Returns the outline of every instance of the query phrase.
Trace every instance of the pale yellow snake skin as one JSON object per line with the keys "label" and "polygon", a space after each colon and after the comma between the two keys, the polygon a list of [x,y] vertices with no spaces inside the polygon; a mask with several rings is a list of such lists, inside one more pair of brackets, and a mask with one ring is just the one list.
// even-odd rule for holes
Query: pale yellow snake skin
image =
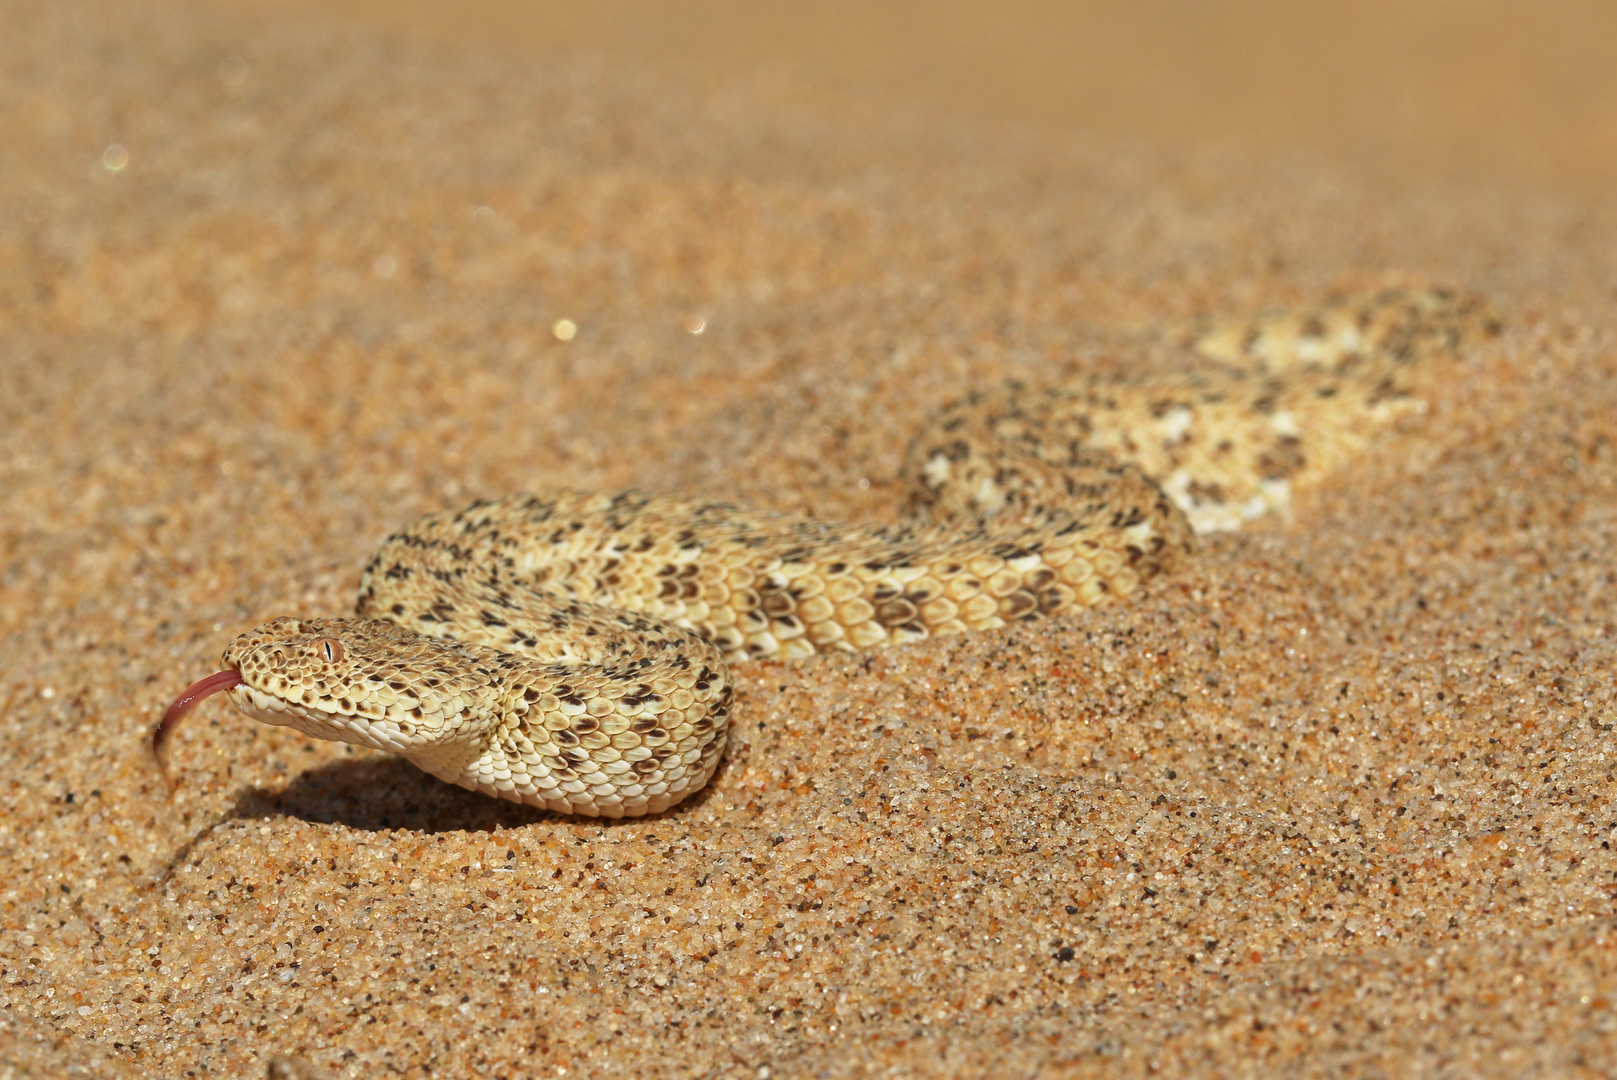
{"label": "pale yellow snake skin", "polygon": [[1186,557],[1195,532],[1230,528],[1286,503],[1293,488],[1329,473],[1400,413],[1419,408],[1468,346],[1499,331],[1492,309],[1470,297],[1435,291],[1391,291],[1184,331],[1185,362],[1171,374],[1090,377],[1050,387],[1007,386],[948,407],[914,441],[906,467],[914,488],[915,524],[866,527],[634,493],[521,495],[427,516],[388,539],[364,571],[354,619],[277,619],[236,639],[223,654],[224,671],[182,697],[158,731],[158,743],[194,700],[223,689],[246,715],[316,736],[399,753],[430,774],[474,790],[566,813],[620,817],[660,812],[705,785],[724,752],[732,684],[727,662],[902,644],[1120,600]]}

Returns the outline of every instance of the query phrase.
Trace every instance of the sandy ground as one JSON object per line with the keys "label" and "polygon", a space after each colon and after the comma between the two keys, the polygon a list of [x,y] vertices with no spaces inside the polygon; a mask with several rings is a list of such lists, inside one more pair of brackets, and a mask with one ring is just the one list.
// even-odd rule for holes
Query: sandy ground
{"label": "sandy ground", "polygon": [[[1617,389],[1612,354],[1615,221],[1593,157],[1567,186],[1488,176],[1399,179],[1387,164],[1229,142],[1190,145],[939,121],[925,110],[818,92],[793,76],[680,77],[625,58],[491,59],[298,20],[7,2],[0,16],[0,747],[0,1076],[260,1076],[278,1054],[302,1075],[747,1077],[1128,1075],[1597,1076],[1617,1071],[1617,832],[1612,568],[1617,536]],[[146,753],[149,731],[174,693],[211,670],[231,636],[274,615],[345,613],[365,555],[395,524],[471,497],[547,487],[679,490],[874,522],[895,515],[905,433],[967,387],[1073,371],[1166,319],[1319,298],[1333,290],[1429,281],[1479,290],[1506,312],[1507,329],[1440,398],[1281,521],[1205,543],[1194,565],[1129,606],[881,654],[742,668],[728,761],[707,791],[658,818],[620,823],[565,820],[436,783],[396,760],[253,724],[212,701],[176,739],[172,793]],[[1480,134],[1517,150],[1536,134],[1525,121]]]}

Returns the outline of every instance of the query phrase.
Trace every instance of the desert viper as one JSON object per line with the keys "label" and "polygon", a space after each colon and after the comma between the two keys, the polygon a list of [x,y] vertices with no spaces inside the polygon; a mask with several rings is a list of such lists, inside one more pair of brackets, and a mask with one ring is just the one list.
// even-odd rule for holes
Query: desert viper
{"label": "desert viper", "polygon": [[915,522],[874,528],[650,495],[555,493],[506,497],[424,517],[387,539],[363,573],[354,619],[276,619],[237,638],[223,654],[223,670],[182,694],[153,736],[158,751],[180,717],[201,698],[222,691],[248,716],[316,736],[399,753],[428,773],[473,790],[567,813],[620,817],[659,812],[704,786],[723,755],[732,689],[728,660],[786,658],[907,643],[1120,600],[1185,557],[1196,532],[1232,528],[1286,502],[1292,489],[1327,474],[1454,373],[1453,359],[1500,328],[1492,309],[1473,297],[1437,290],[1388,291],[1243,319],[1211,322],[1180,334],[1184,362],[1150,375],[1096,374],[1053,386],[1008,385],[949,406],[915,439],[908,458]]}

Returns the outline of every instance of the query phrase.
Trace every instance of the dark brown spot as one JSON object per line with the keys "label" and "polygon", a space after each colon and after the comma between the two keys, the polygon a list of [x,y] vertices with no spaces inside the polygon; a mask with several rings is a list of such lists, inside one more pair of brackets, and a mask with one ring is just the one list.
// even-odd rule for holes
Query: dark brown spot
{"label": "dark brown spot", "polygon": [[1283,436],[1277,440],[1273,447],[1259,458],[1258,464],[1263,477],[1267,479],[1284,479],[1305,468],[1307,462],[1300,440],[1293,436]]}
{"label": "dark brown spot", "polygon": [[1002,617],[1008,620],[1022,618],[1034,614],[1037,610],[1037,602],[1034,596],[1023,590],[1019,590],[1000,601],[1000,609]]}
{"label": "dark brown spot", "polygon": [[917,617],[917,610],[914,604],[903,598],[895,598],[877,606],[875,612],[876,619],[885,626],[891,627],[912,621]]}

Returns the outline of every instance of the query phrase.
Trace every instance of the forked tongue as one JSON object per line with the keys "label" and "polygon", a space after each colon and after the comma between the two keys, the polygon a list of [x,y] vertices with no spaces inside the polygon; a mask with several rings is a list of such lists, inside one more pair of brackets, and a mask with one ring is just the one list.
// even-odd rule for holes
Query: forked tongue
{"label": "forked tongue", "polygon": [[229,690],[244,682],[238,670],[225,670],[207,677],[185,690],[173,703],[155,729],[152,740],[152,748],[160,767],[166,767],[164,749],[174,729],[182,718],[202,700],[216,693]]}

